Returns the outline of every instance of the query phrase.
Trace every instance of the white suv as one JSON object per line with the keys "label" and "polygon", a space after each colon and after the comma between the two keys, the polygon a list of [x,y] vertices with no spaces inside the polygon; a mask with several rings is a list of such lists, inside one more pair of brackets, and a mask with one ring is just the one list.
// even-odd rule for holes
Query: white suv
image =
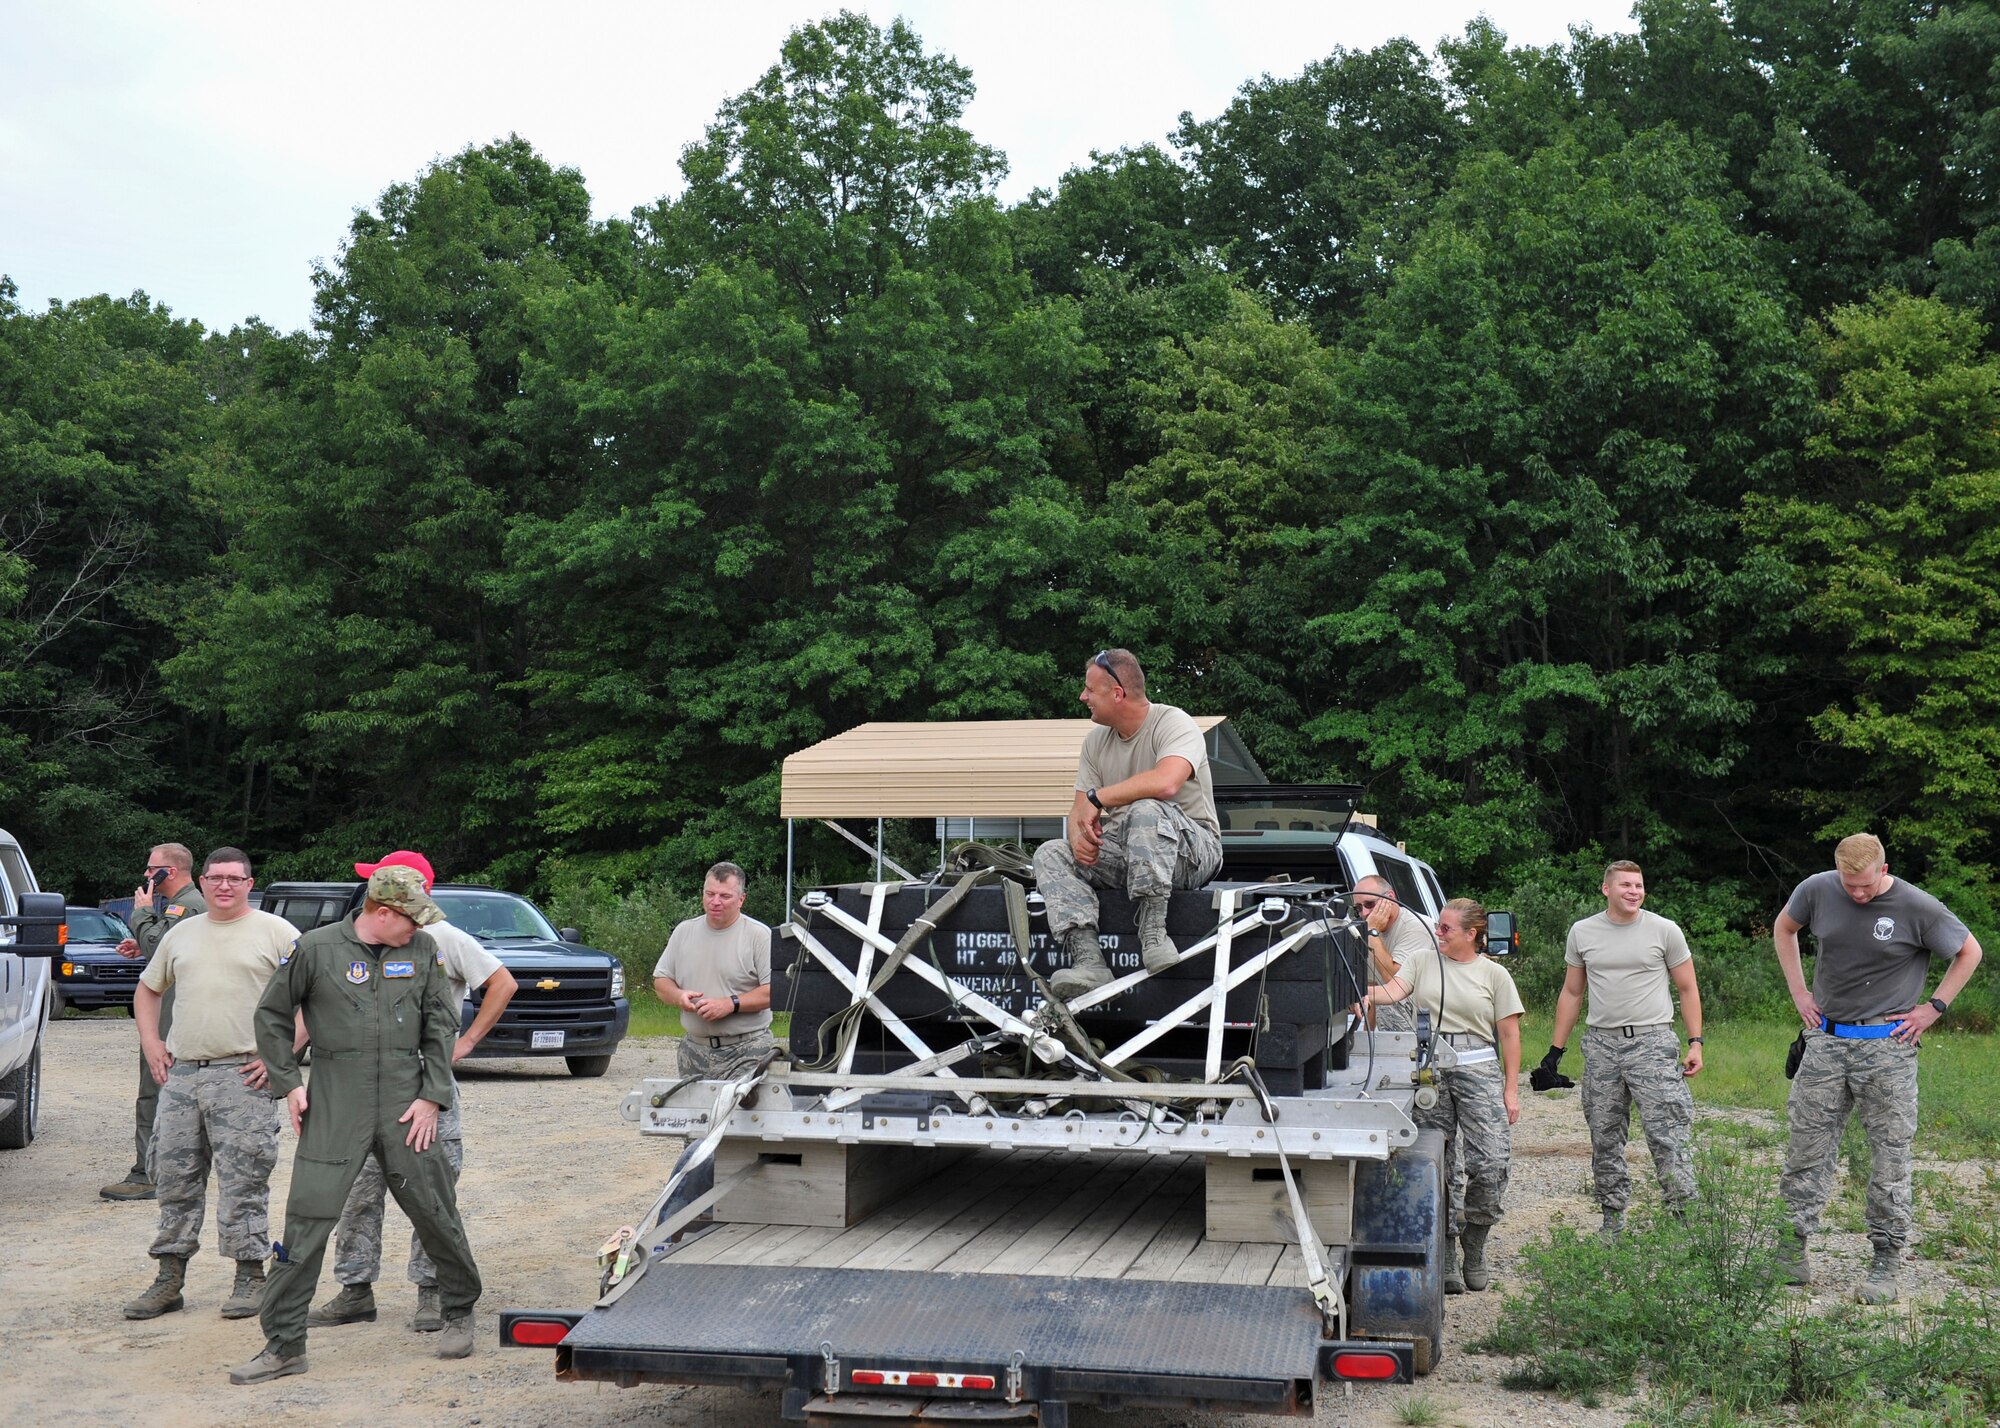
{"label": "white suv", "polygon": [[59,893],[43,893],[16,838],[0,829],[0,1150],[25,1148],[36,1135],[40,1103],[42,1042],[51,1014],[51,958],[61,951],[66,932],[65,900]]}

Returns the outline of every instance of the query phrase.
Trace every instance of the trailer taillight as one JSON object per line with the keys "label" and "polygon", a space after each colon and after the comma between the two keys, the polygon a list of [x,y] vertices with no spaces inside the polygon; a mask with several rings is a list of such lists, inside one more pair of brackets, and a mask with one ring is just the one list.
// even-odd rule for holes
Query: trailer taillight
{"label": "trailer taillight", "polygon": [[517,1319],[509,1325],[512,1343],[521,1346],[539,1347],[559,1345],[569,1332],[572,1325],[561,1320]]}
{"label": "trailer taillight", "polygon": [[1398,1376],[1401,1368],[1395,1356],[1387,1353],[1361,1352],[1344,1352],[1335,1355],[1332,1363],[1333,1375],[1338,1378],[1352,1380],[1392,1380]]}
{"label": "trailer taillight", "polygon": [[993,1375],[922,1371],[854,1370],[850,1379],[857,1386],[887,1386],[991,1390],[997,1386]]}

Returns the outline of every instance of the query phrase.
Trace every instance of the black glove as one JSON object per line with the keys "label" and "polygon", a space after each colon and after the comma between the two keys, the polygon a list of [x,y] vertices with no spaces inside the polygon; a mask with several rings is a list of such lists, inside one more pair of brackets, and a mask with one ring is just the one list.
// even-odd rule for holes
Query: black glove
{"label": "black glove", "polygon": [[1558,1069],[1566,1048],[1562,1046],[1551,1046],[1541,1062],[1530,1074],[1530,1086],[1533,1091],[1542,1092],[1559,1088],[1574,1088],[1574,1079],[1561,1074]]}

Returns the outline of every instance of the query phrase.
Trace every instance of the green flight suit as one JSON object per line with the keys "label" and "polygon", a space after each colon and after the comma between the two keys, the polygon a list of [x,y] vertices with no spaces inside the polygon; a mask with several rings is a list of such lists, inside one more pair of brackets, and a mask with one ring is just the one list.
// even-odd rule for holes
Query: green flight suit
{"label": "green flight suit", "polygon": [[[128,924],[146,962],[150,960],[166,933],[179,922],[207,911],[198,883],[192,882],[173,897],[148,900],[143,906],[136,903]],[[154,1079],[142,1049],[139,1058],[139,1079],[135,1110],[135,1160],[129,1179],[151,1181],[151,1147],[160,1087]],[[177,987],[169,986],[163,996],[159,1011],[159,1033],[163,1042],[171,1028]]]}
{"label": "green flight suit", "polygon": [[452,1102],[451,1054],[460,1023],[459,1009],[435,943],[421,929],[403,949],[372,946],[360,940],[353,917],[303,934],[270,981],[256,1012],[257,1047],[269,1070],[271,1095],[282,1099],[303,1082],[293,1049],[295,1009],[302,1009],[313,1053],[308,1103],[294,1164],[279,1258],[262,1298],[261,1321],[270,1349],[287,1356],[304,1352],[308,1314],[327,1243],[370,1149],[380,1158],[389,1187],[436,1265],[441,1307],[447,1319],[470,1312],[482,1288],[455,1200],[455,1188],[441,1143],[418,1153],[405,1143],[409,1127],[398,1120],[419,1097],[447,1108]]}

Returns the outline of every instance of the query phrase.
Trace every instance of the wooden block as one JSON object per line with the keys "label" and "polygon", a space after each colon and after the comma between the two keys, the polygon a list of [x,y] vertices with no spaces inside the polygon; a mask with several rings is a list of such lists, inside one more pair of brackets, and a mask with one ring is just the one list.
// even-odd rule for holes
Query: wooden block
{"label": "wooden block", "polygon": [[[1280,1164],[1276,1157],[1209,1157],[1206,1165],[1206,1239],[1234,1243],[1296,1243],[1297,1235]],[[1322,1244],[1344,1245],[1350,1242],[1353,1168],[1351,1160],[1317,1161],[1295,1160],[1291,1163],[1309,1216]]]}
{"label": "wooden block", "polygon": [[754,1161],[764,1162],[759,1174],[731,1190],[713,1210],[717,1221],[825,1227],[852,1227],[920,1179],[936,1172],[953,1155],[915,1147],[835,1144],[820,1142],[781,1143],[731,1138],[717,1146],[714,1172],[719,1182]]}

